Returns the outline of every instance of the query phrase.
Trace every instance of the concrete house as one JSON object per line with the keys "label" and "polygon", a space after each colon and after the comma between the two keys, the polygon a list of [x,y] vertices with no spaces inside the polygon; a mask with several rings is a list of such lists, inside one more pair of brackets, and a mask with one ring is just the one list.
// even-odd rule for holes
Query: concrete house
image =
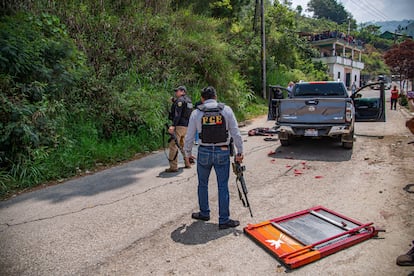
{"label": "concrete house", "polygon": [[329,71],[329,75],[332,80],[338,80],[344,82],[345,86],[349,89],[354,81],[359,88],[361,79],[361,72],[364,68],[364,64],[361,60],[363,49],[362,42],[352,37],[341,32],[333,31],[334,32],[329,31],[319,34],[313,34],[308,37],[313,47],[317,48],[321,56],[312,60],[319,61],[328,65]]}

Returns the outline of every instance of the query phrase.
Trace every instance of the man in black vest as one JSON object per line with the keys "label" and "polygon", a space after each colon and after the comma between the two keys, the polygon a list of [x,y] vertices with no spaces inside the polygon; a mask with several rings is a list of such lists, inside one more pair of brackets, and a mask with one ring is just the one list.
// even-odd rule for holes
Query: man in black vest
{"label": "man in black vest", "polygon": [[[170,118],[173,124],[169,127],[168,131],[171,135],[175,135],[177,139],[171,139],[169,146],[169,161],[170,167],[164,171],[166,172],[178,172],[178,150],[177,141],[182,149],[184,145],[184,140],[187,130],[189,120],[192,110],[192,105],[191,100],[186,94],[187,91],[185,86],[179,86],[178,88],[174,89],[175,93],[175,98],[171,107]],[[185,168],[191,168],[190,160],[185,160]]]}
{"label": "man in black vest", "polygon": [[208,183],[211,170],[213,166],[217,177],[219,200],[219,229],[226,229],[232,227],[236,227],[240,224],[239,221],[230,219],[229,204],[229,196],[228,183],[230,171],[230,139],[233,138],[235,146],[237,150],[236,160],[241,163],[243,159],[243,143],[235,116],[231,108],[221,103],[217,103],[217,97],[215,88],[210,86],[203,89],[201,95],[202,103],[191,115],[185,140],[184,149],[187,161],[192,157],[192,147],[196,131],[200,132],[200,141],[198,149],[197,163],[198,183],[198,199],[200,211],[192,214],[193,219],[208,221],[210,218],[210,211],[208,197]]}

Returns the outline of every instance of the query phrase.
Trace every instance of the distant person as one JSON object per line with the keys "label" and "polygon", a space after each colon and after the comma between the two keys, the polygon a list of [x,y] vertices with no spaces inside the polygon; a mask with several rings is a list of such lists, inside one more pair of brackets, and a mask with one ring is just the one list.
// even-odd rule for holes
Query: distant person
{"label": "distant person", "polygon": [[351,88],[352,93],[353,95],[356,91],[357,87],[355,82],[353,82]]}
{"label": "distant person", "polygon": [[288,97],[290,98],[292,95],[293,88],[295,84],[294,82],[290,81],[288,84],[287,88],[288,92]]}
{"label": "distant person", "polygon": [[[169,127],[168,131],[171,135],[175,135],[176,139],[171,139],[169,146],[169,158],[168,158],[170,167],[165,170],[165,172],[170,173],[178,172],[178,154],[179,150],[178,145],[182,149],[184,145],[184,140],[187,130],[189,120],[192,110],[192,103],[190,98],[186,94],[187,91],[185,86],[180,86],[175,89],[175,98],[171,101],[173,101],[169,118],[172,122],[171,126]],[[190,160],[185,160],[185,168],[191,168]]]}
{"label": "distant person", "polygon": [[394,85],[393,89],[391,91],[391,111],[392,109],[396,110],[396,105],[399,95],[399,90],[398,90],[396,85]]}
{"label": "distant person", "polygon": [[272,99],[282,99],[284,98],[283,93],[279,87],[272,87],[271,92],[272,90]]}
{"label": "distant person", "polygon": [[192,218],[198,220],[206,221],[210,220],[210,215],[208,186],[211,169],[214,168],[217,180],[218,189],[219,215],[219,229],[225,229],[240,226],[239,221],[230,219],[229,203],[230,199],[228,185],[230,170],[230,142],[232,137],[237,150],[236,161],[243,162],[243,143],[236,118],[231,108],[221,103],[217,103],[217,95],[214,87],[208,86],[202,90],[201,97],[203,104],[199,106],[191,115],[185,140],[184,149],[187,160],[195,157],[192,154],[192,147],[196,131],[200,132],[200,141],[198,149],[197,163],[199,212],[192,213]]}
{"label": "distant person", "polygon": [[[198,145],[199,141],[199,133],[196,129],[195,139],[194,144],[197,145]],[[198,109],[196,108],[203,103],[202,102],[201,100],[199,101],[197,101],[194,106],[194,109]]]}

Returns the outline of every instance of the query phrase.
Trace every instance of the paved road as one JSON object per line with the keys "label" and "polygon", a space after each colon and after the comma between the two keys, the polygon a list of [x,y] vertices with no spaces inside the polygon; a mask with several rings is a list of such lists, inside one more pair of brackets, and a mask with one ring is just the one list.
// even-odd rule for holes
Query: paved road
{"label": "paved road", "polygon": [[[219,231],[217,221],[217,188],[212,174],[210,193],[212,220],[206,223],[192,220],[189,215],[197,209],[195,168],[181,169],[178,174],[167,175],[161,172],[169,165],[162,151],[143,158],[106,170],[18,196],[0,203],[0,275],[217,275],[269,275],[286,273],[277,261],[243,234],[242,227]],[[246,177],[254,218],[250,217],[247,209],[242,207],[234,187],[234,175],[231,179],[231,207],[232,217],[240,220],[242,226],[285,215],[317,205],[321,205],[364,222],[372,222],[388,231],[379,235],[385,239],[372,239],[308,265],[292,272],[299,275],[408,275],[414,268],[395,266],[395,258],[409,249],[409,245],[414,236],[414,195],[403,190],[406,185],[414,182],[410,171],[414,161],[413,144],[406,144],[414,138],[404,127],[405,120],[411,115],[406,112],[387,110],[387,123],[358,123],[356,127],[356,141],[353,151],[345,150],[332,141],[305,140],[288,147],[281,147],[279,141],[265,141],[259,136],[247,137],[247,131],[255,127],[273,126],[264,117],[258,118],[241,129],[245,140],[246,154]],[[303,170],[303,175],[293,175],[292,168]]]}

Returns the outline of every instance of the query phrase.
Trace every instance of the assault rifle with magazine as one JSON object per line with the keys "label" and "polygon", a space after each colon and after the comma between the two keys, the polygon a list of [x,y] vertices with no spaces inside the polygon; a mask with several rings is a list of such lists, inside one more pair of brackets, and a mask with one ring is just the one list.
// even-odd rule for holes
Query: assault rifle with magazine
{"label": "assault rifle with magazine", "polygon": [[[173,139],[177,147],[183,156],[184,158],[185,156],[185,154],[183,149],[180,145],[179,141],[178,141],[176,136],[175,134],[171,134],[168,132],[169,126],[166,122],[165,127],[166,129],[163,130],[163,137],[165,134],[169,134],[170,136],[171,137],[167,140],[167,144],[169,144]],[[168,160],[171,161],[176,159],[178,154],[178,150],[174,158],[171,160],[167,157]]]}
{"label": "assault rifle with magazine", "polygon": [[232,164],[233,172],[235,173],[236,177],[236,184],[240,200],[242,201],[244,207],[248,207],[251,217],[253,217],[252,211],[250,206],[249,201],[247,196],[248,192],[246,184],[243,173],[246,169],[244,165],[240,165],[242,164],[236,160],[236,156],[234,156],[234,148],[233,141],[231,138],[230,147],[230,155],[235,157],[234,158],[234,162]]}

